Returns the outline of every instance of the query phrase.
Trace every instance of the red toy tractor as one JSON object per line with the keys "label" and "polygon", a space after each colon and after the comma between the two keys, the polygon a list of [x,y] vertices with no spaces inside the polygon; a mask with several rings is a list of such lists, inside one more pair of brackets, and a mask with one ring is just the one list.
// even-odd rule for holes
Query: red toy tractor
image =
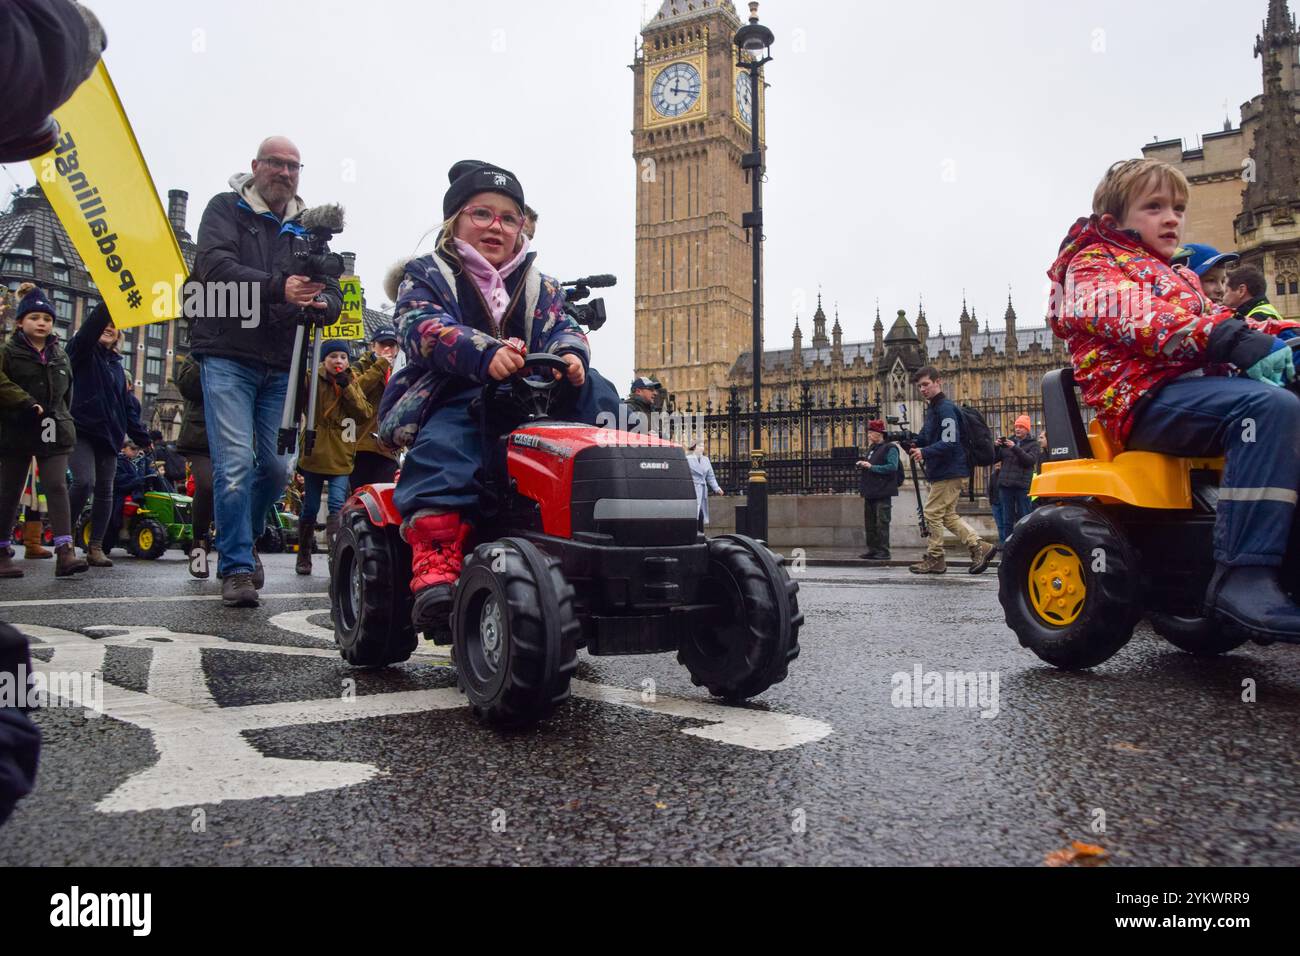
{"label": "red toy tractor", "polygon": [[[498,426],[487,431],[502,435],[485,456],[486,487],[475,547],[466,557],[446,630],[426,631],[425,638],[452,646],[460,686],[479,718],[500,726],[523,726],[543,718],[567,698],[580,647],[597,656],[675,652],[695,682],[726,701],[743,701],[782,681],[799,650],[798,587],[783,567],[783,559],[758,541],[737,534],[708,539],[698,530],[695,490],[682,447],[664,439],[549,419],[550,400],[567,366],[557,356],[534,353],[508,387],[487,386],[480,401]],[[392,504],[393,484],[361,487],[345,505],[331,556],[331,604],[336,640],[344,658],[355,665],[384,666],[408,660],[419,640],[411,621],[410,550],[399,534],[401,519]]]}

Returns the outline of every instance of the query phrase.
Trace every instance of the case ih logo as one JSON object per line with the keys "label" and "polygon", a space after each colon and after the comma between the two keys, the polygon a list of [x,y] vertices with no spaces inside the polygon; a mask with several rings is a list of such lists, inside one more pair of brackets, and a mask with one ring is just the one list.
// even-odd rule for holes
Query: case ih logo
{"label": "case ih logo", "polygon": [[516,434],[511,437],[511,444],[515,446],[537,449],[559,457],[566,458],[572,457],[572,451],[568,448],[542,439],[536,436],[527,434]]}
{"label": "case ih logo", "polygon": [[643,470],[667,470],[670,468],[670,464],[665,461],[662,462],[644,461],[640,463],[640,468]]}

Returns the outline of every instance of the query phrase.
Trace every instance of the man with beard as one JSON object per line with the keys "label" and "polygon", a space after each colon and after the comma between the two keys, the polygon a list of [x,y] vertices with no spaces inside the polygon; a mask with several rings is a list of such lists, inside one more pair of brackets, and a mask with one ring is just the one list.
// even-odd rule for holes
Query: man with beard
{"label": "man with beard", "polygon": [[[301,310],[321,324],[333,324],[342,309],[342,294],[336,279],[319,282],[294,273],[293,242],[306,233],[298,219],[307,207],[296,194],[301,166],[299,150],[284,136],[264,139],[248,172],[230,178],[231,191],[217,195],[208,204],[200,224],[192,281],[238,291],[238,295],[203,295],[204,314],[194,320],[191,351],[200,364],[206,422],[213,467],[214,507],[224,604],[235,607],[257,607],[264,574],[254,548],[273,501],[284,491],[287,461],[277,454],[277,433],[286,396],[297,314]],[[255,302],[254,315],[205,314],[209,304]]]}

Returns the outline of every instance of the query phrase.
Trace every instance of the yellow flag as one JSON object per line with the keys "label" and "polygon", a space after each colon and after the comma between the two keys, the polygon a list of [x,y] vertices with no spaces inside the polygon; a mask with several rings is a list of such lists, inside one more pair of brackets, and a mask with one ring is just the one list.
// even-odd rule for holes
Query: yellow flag
{"label": "yellow flag", "polygon": [[86,266],[115,322],[120,329],[176,318],[179,287],[187,271],[177,240],[163,209],[137,141],[102,59],[91,76],[54,115],[61,129],[55,150],[31,161],[40,184]]}

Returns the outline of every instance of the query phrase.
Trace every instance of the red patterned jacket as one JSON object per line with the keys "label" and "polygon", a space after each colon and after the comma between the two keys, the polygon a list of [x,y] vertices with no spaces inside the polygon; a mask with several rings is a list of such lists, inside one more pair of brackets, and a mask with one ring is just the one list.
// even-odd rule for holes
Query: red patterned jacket
{"label": "red patterned jacket", "polygon": [[1170,381],[1190,373],[1221,375],[1249,367],[1273,349],[1273,334],[1300,323],[1288,321],[1253,322],[1236,318],[1232,310],[1207,300],[1194,272],[1181,265],[1175,267],[1144,245],[1135,232],[1112,228],[1095,216],[1073,224],[1048,275],[1052,283],[1048,314],[1048,325],[1065,341],[1085,402],[1096,410],[1099,422],[1121,446],[1131,433],[1134,411],[1142,399]]}

